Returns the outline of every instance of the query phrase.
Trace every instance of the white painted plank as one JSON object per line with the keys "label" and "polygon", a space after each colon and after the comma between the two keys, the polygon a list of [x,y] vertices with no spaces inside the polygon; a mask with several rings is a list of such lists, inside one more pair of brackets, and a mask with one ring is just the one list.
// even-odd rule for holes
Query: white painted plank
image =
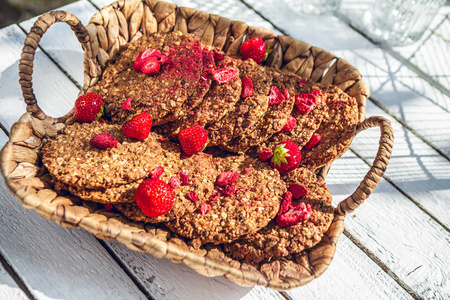
{"label": "white painted plank", "polygon": [[23,300],[28,299],[28,298],[24,292],[20,289],[14,280],[7,272],[0,263],[0,299],[17,300]]}
{"label": "white painted plank", "polygon": [[[2,92],[0,99],[3,108],[0,113],[0,121],[6,128],[10,128],[13,123],[17,121],[19,116],[26,112],[26,106],[24,102],[20,88],[18,70],[19,61],[24,41],[26,36],[17,25],[12,25],[0,30],[0,72],[0,89]],[[79,91],[75,85],[58,69],[42,51],[37,50],[34,62],[33,85],[34,91],[39,105],[46,114],[54,117],[58,117],[63,115],[71,109]]]}
{"label": "white painted plank", "polygon": [[[83,84],[83,76],[84,72],[83,63],[83,55],[84,53],[75,35],[68,25],[63,23],[55,23],[45,34],[39,45],[65,70],[77,81],[81,87]],[[87,1],[83,0],[58,8],[58,10],[65,10],[75,15],[80,20],[83,25],[87,25],[91,17],[97,10],[94,6]],[[38,16],[18,24],[27,32],[28,32],[38,17]]]}
{"label": "white painted plank", "polygon": [[[367,108],[368,115],[378,115],[390,119],[395,133],[395,140],[392,157],[385,175],[426,210],[434,216],[448,228],[450,228],[450,205],[449,201],[450,189],[450,162],[421,140],[369,101]],[[369,161],[373,161],[376,153],[377,143],[375,143],[379,138],[379,132],[372,130],[368,130],[359,134],[350,147]]]}
{"label": "white painted plank", "polygon": [[[450,294],[450,256],[450,234],[390,184],[382,179],[373,194],[355,211],[355,217],[347,218],[345,224],[348,232],[354,236],[383,263],[418,295],[430,299],[443,299]],[[367,166],[351,152],[347,152],[344,156],[334,162],[327,180],[335,205],[342,199],[350,195],[368,170]]]}
{"label": "white painted plank", "polygon": [[333,16],[323,16],[316,18],[295,15],[283,1],[279,2],[254,0],[247,0],[249,4],[292,37],[305,41],[313,45],[326,49],[343,58],[356,67],[360,72],[371,90],[372,97],[381,103],[387,108],[389,112],[405,122],[416,131],[445,153],[450,156],[450,101],[449,97],[437,89],[378,47],[374,45],[337,18]]}
{"label": "white painted plank", "polygon": [[[145,253],[141,253],[130,250],[123,245],[117,242],[106,242],[111,248],[124,262],[137,277],[155,299],[213,299],[217,300],[232,299],[271,299],[283,299],[278,292],[261,287],[249,288],[251,287],[242,287],[235,284],[222,276],[210,278],[205,277],[199,274],[184,264],[175,264],[166,259],[160,259]],[[263,294],[265,298],[257,296]]]}

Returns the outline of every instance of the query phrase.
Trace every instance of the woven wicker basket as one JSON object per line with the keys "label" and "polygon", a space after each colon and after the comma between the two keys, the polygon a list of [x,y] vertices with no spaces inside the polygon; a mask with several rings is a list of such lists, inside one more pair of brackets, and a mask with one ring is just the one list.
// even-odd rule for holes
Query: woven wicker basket
{"label": "woven wicker basket", "polygon": [[[306,284],[323,273],[332,261],[338,239],[343,232],[345,215],[358,207],[371,193],[379,181],[387,166],[392,151],[393,133],[389,121],[381,117],[371,117],[365,120],[365,101],[369,94],[358,70],[333,54],[287,36],[278,36],[266,29],[252,27],[241,21],[234,21],[215,15],[161,1],[121,0],[104,8],[94,15],[85,28],[74,15],[61,11],[54,11],[39,18],[26,38],[20,62],[20,82],[28,111],[11,128],[10,139],[1,152],[1,170],[11,193],[19,199],[25,208],[34,209],[46,219],[54,220],[61,226],[85,229],[101,239],[117,240],[133,250],[149,253],[157,257],[165,257],[174,262],[182,262],[206,276],[224,276],[242,286],[262,285],[281,290],[289,289]],[[324,84],[335,84],[350,95],[356,98],[359,104],[360,120],[357,132],[376,126],[380,126],[381,132],[378,152],[371,168],[354,193],[339,203],[335,210],[335,217],[330,228],[319,244],[312,248],[290,257],[265,262],[255,266],[234,260],[224,255],[220,247],[208,247],[195,251],[188,247],[185,242],[152,225],[133,222],[99,207],[88,205],[78,198],[56,193],[49,182],[49,175],[39,159],[39,149],[48,137],[56,136],[59,130],[67,124],[74,122],[73,111],[60,118],[49,117],[40,109],[33,93],[32,80],[34,53],[42,36],[54,22],[65,22],[73,29],[84,50],[84,85],[80,94],[84,94],[99,78],[106,63],[114,58],[121,46],[142,36],[156,31],[167,32],[175,30],[199,35],[203,44],[219,47],[229,54],[237,53],[243,39],[258,36],[274,49],[267,60],[268,64]],[[319,170],[319,176],[324,178],[330,165]]]}

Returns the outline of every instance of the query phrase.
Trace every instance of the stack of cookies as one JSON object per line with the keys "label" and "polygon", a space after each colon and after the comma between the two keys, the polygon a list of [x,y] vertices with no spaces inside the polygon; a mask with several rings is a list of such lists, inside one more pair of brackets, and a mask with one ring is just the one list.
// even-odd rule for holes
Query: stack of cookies
{"label": "stack of cookies", "polygon": [[[241,48],[242,56],[231,57],[218,50],[203,47],[195,36],[175,32],[153,34],[126,45],[106,68],[100,81],[88,91],[101,99],[103,115],[88,122],[79,122],[66,126],[56,138],[49,139],[40,150],[41,158],[52,178],[55,190],[73,195],[90,202],[101,203],[133,221],[160,224],[182,237],[195,249],[207,244],[220,245],[232,258],[253,263],[300,252],[317,244],[332,222],[334,214],[329,192],[324,182],[315,176],[314,171],[342,155],[349,147],[358,123],[357,101],[335,86],[324,86],[271,67],[264,66],[263,55],[258,52],[264,45],[253,39]],[[145,113],[151,125],[145,135],[129,135],[124,124]],[[160,206],[161,213],[150,212],[140,194],[153,198],[153,205]],[[159,184],[157,189],[140,192],[148,181]],[[287,144],[294,145],[298,154],[291,151]],[[170,197],[159,197],[161,193],[170,193]],[[145,126],[138,123],[136,131]],[[279,167],[290,163],[289,168]],[[186,140],[193,145],[186,146]]]}

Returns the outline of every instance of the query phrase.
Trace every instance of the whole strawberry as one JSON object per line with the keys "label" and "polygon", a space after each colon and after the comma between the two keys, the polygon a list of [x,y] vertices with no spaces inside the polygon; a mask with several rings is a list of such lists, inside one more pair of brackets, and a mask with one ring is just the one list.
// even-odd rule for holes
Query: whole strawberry
{"label": "whole strawberry", "polygon": [[77,120],[81,122],[90,122],[97,119],[100,119],[103,113],[103,100],[101,96],[97,94],[93,93],[88,93],[81,96],[76,100],[74,110],[74,115]]}
{"label": "whole strawberry", "polygon": [[182,148],[184,152],[188,155],[196,154],[204,149],[207,141],[207,133],[205,129],[199,125],[196,124],[188,128],[181,130],[178,134],[178,139]]}
{"label": "whole strawberry", "polygon": [[253,59],[256,63],[260,63],[265,57],[266,53],[266,47],[264,43],[264,41],[257,37],[255,37],[251,39],[244,42],[240,47],[240,51],[244,59]]}
{"label": "whole strawberry", "polygon": [[278,144],[273,152],[273,156],[270,162],[270,166],[278,170],[281,174],[285,174],[297,168],[301,161],[301,152],[298,146],[294,142],[287,140],[289,141],[283,141]]}
{"label": "whole strawberry", "polygon": [[122,125],[122,132],[125,136],[139,140],[145,140],[148,136],[151,130],[152,124],[152,119],[150,115],[146,112],[140,112],[127,121]]}
{"label": "whole strawberry", "polygon": [[136,203],[141,210],[146,215],[150,217],[156,217],[164,214],[170,211],[173,205],[173,200],[174,198],[172,188],[168,184],[161,180],[157,179],[150,179],[142,182],[138,187],[136,191],[135,198]]}

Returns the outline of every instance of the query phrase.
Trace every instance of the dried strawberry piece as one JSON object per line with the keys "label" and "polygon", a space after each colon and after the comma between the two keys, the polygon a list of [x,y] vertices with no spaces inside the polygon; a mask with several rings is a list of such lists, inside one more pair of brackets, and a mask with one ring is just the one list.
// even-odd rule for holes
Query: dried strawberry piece
{"label": "dried strawberry piece", "polygon": [[137,72],[141,71],[141,67],[148,57],[156,57],[160,55],[161,55],[160,51],[156,49],[147,49],[139,53],[139,55],[137,56],[133,65],[134,70]]}
{"label": "dried strawberry piece", "polygon": [[302,94],[296,95],[295,100],[295,104],[297,108],[297,109],[301,114],[305,114],[315,109],[317,105],[317,99],[316,95],[312,93],[307,93],[309,94]]}
{"label": "dried strawberry piece", "polygon": [[240,173],[236,172],[223,172],[218,176],[217,180],[217,184],[221,186],[233,185],[240,176]]}
{"label": "dried strawberry piece", "polygon": [[251,172],[253,170],[250,168],[246,168],[245,170],[245,174],[247,174]]}
{"label": "dried strawberry piece", "polygon": [[108,211],[113,209],[114,208],[112,204],[108,203],[105,203],[104,206],[105,210],[109,210]]}
{"label": "dried strawberry piece", "polygon": [[253,94],[253,86],[251,78],[247,77],[243,77],[241,81],[242,81],[242,92],[241,94],[242,98],[246,98],[252,96]]}
{"label": "dried strawberry piece", "polygon": [[133,100],[133,96],[132,96],[128,98],[127,98],[122,105],[122,110],[129,110],[131,107],[131,101]]}
{"label": "dried strawberry piece", "polygon": [[189,177],[188,172],[187,170],[183,170],[179,173],[181,180],[183,186],[189,185],[191,181]]}
{"label": "dried strawberry piece", "polygon": [[301,222],[308,220],[311,216],[311,206],[302,202],[300,204],[296,204],[292,203],[293,196],[291,192],[287,191],[284,197],[283,201],[276,219],[277,224],[282,227],[295,225]]}
{"label": "dried strawberry piece", "polygon": [[230,67],[224,67],[226,68],[219,69],[213,72],[213,77],[218,83],[222,84],[227,83],[237,78],[239,74],[239,72],[237,69]]}
{"label": "dried strawberry piece", "polygon": [[311,137],[309,141],[304,147],[305,149],[310,150],[316,146],[321,140],[322,138],[320,134],[316,133],[314,133]]}
{"label": "dried strawberry piece", "polygon": [[192,202],[197,203],[198,199],[198,197],[195,191],[190,191],[187,196],[188,196],[188,197]]}
{"label": "dried strawberry piece", "polygon": [[289,91],[285,88],[283,88],[283,94],[288,101],[290,99],[290,95]]}
{"label": "dried strawberry piece", "polygon": [[215,201],[220,197],[220,193],[218,192],[215,193],[210,197],[209,202],[211,202]]}
{"label": "dried strawberry piece", "polygon": [[221,190],[222,194],[226,196],[229,196],[235,193],[236,191],[236,189],[234,185],[232,184],[222,189]]}
{"label": "dried strawberry piece", "polygon": [[160,72],[160,66],[161,65],[159,61],[156,57],[148,57],[143,63],[140,69],[141,72],[148,75],[154,75]]}
{"label": "dried strawberry piece", "polygon": [[207,211],[211,210],[211,208],[206,202],[202,202],[201,205],[201,213],[202,215],[206,214]]}
{"label": "dried strawberry piece", "polygon": [[179,178],[175,176],[172,176],[169,182],[169,186],[170,185],[172,189],[174,189],[178,188],[181,184],[181,182]]}
{"label": "dried strawberry piece", "polygon": [[213,56],[214,60],[216,63],[222,60],[223,60],[224,56],[220,53],[216,51],[211,52],[213,53]]}
{"label": "dried strawberry piece", "polygon": [[153,179],[159,179],[159,177],[163,174],[164,170],[164,168],[160,166],[157,166],[155,169],[150,172],[150,178]]}
{"label": "dried strawberry piece", "polygon": [[289,186],[288,191],[291,192],[295,200],[306,196],[307,194],[307,189],[302,185],[298,183],[293,183]]}
{"label": "dried strawberry piece", "polygon": [[273,156],[273,152],[272,151],[268,149],[264,149],[259,152],[259,157],[260,161],[264,162],[268,160]]}
{"label": "dried strawberry piece", "polygon": [[277,86],[272,86],[269,95],[269,105],[277,105],[285,101],[285,97],[280,91]]}
{"label": "dried strawberry piece", "polygon": [[167,142],[168,140],[167,139],[162,137],[158,137],[157,140],[161,142]]}
{"label": "dried strawberry piece", "polygon": [[106,133],[101,133],[96,135],[91,138],[89,142],[90,146],[101,149],[113,148],[117,146],[118,140],[113,137],[110,133],[104,132]]}
{"label": "dried strawberry piece", "polygon": [[286,123],[282,129],[281,128],[280,133],[283,132],[288,132],[294,129],[297,125],[297,120],[293,117],[290,115],[289,115]]}
{"label": "dried strawberry piece", "polygon": [[301,85],[306,85],[306,81],[302,79],[300,82]]}

